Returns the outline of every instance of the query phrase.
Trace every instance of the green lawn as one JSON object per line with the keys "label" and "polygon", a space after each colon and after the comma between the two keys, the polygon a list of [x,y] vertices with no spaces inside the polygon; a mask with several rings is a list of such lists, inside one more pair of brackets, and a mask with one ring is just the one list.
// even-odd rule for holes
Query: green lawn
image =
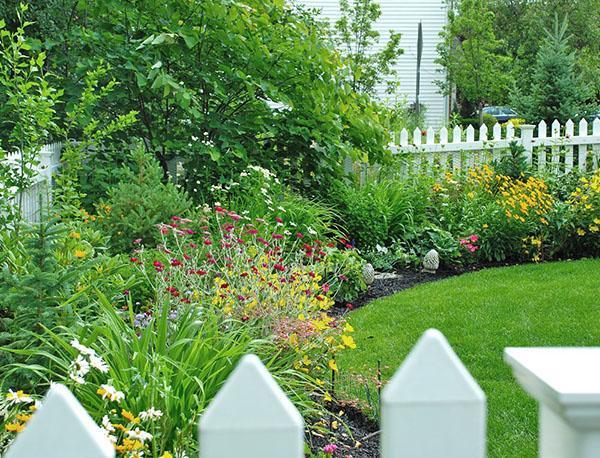
{"label": "green lawn", "polygon": [[454,349],[486,393],[488,400],[488,448],[490,457],[537,457],[537,411],[535,402],[524,393],[513,379],[510,369],[503,361],[503,349],[508,346],[585,346],[600,345],[600,260],[583,260],[489,269],[419,286],[376,301],[351,313],[349,320],[356,329],[355,337],[358,348],[339,357],[341,393],[349,398],[367,399],[363,385],[354,374],[373,378],[380,359],[384,380],[388,380],[420,336],[428,328],[437,328],[445,334]]}

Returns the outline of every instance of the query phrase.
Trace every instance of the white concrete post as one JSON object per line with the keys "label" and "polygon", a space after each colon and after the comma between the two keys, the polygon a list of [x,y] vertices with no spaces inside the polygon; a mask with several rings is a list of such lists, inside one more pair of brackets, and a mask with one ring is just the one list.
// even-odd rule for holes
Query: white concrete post
{"label": "white concrete post", "polygon": [[433,328],[424,333],[384,390],[382,396],[382,458],[483,458],[486,454],[486,399],[483,392],[454,352],[441,332]]}
{"label": "white concrete post", "polygon": [[536,126],[528,124],[524,124],[520,126],[521,132],[521,143],[525,150],[526,158],[528,164],[531,165],[533,156],[533,133]]}
{"label": "white concrete post", "polygon": [[539,458],[596,458],[600,456],[600,347],[588,347],[586,348],[505,348],[504,360],[512,367],[515,378],[526,391],[539,402],[540,409],[539,430]]}
{"label": "white concrete post", "polygon": [[18,434],[14,442],[6,453],[5,458],[32,458],[36,457],[51,458],[114,458],[116,449],[69,390],[63,385],[55,384],[50,389],[43,401],[42,405],[29,421],[23,431]]}
{"label": "white concrete post", "polygon": [[201,458],[230,458],[234,457],[255,458],[303,458],[303,438],[304,426],[302,417],[274,380],[258,357],[254,355],[246,355],[240,362],[202,416],[199,429],[200,453]]}

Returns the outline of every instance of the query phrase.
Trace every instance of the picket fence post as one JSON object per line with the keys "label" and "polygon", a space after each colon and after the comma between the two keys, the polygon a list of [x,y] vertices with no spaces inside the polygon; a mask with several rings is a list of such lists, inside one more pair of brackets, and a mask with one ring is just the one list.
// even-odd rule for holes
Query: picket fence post
{"label": "picket fence post", "polygon": [[424,333],[383,391],[381,416],[382,426],[381,448],[382,458],[483,458],[486,454],[486,396],[454,352],[441,332],[431,329]]}
{"label": "picket fence post", "polygon": [[23,431],[19,433],[4,458],[113,458],[115,454],[114,446],[81,405],[67,387],[54,383],[48,392],[41,406],[35,413]]}
{"label": "picket fence post", "polygon": [[205,458],[230,458],[234,457],[255,458],[303,458],[304,433],[304,423],[300,414],[275,381],[257,356],[253,355],[245,355],[202,416],[199,428],[200,457]]}
{"label": "picket fence post", "polygon": [[524,124],[520,126],[521,132],[521,141],[522,145],[525,150],[527,163],[530,165],[532,164],[533,154],[533,133],[536,126],[528,124]]}
{"label": "picket fence post", "polygon": [[511,366],[515,377],[526,392],[539,402],[539,458],[597,458],[600,454],[600,367],[597,363],[600,359],[600,347],[542,348],[505,348],[504,361]]}

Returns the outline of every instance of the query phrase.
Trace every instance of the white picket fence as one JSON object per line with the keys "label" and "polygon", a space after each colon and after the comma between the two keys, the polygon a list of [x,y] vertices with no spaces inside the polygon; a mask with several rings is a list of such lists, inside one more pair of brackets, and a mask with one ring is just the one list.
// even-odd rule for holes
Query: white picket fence
{"label": "white picket fence", "polygon": [[598,169],[600,159],[600,119],[596,118],[590,127],[586,119],[580,119],[575,132],[575,122],[568,120],[563,127],[556,119],[551,125],[550,134],[547,125],[543,120],[537,126],[527,124],[519,126],[520,136],[515,135],[515,129],[510,120],[504,128],[497,122],[490,133],[485,124],[476,130],[471,124],[466,129],[456,126],[450,132],[445,126],[438,131],[430,127],[425,130],[417,128],[411,134],[405,129],[393,136],[395,140],[389,146],[392,153],[406,157],[407,170],[417,170],[429,172],[433,170],[466,169],[480,164],[489,163],[505,154],[511,141],[515,141],[525,148],[527,162],[541,171],[548,169],[560,172],[569,172],[575,168],[581,171]]}
{"label": "white picket fence", "polygon": [[[62,143],[54,143],[43,146],[39,152],[38,163],[34,169],[35,175],[32,179],[31,184],[28,188],[20,192],[13,190],[14,196],[12,199],[14,205],[21,205],[21,216],[24,221],[33,222],[39,222],[42,210],[47,210],[51,198],[52,176],[60,166],[60,156],[62,148]],[[7,155],[3,160],[17,167],[20,167],[21,156],[21,152],[14,152]]]}
{"label": "white picket fence", "polygon": [[[486,397],[441,333],[432,329],[425,332],[385,388],[382,397],[381,458],[484,458],[486,454]],[[507,348],[504,356],[522,387],[540,402],[540,458],[598,458],[600,452],[600,347],[586,348]],[[200,457],[205,458],[299,458],[304,456],[304,421],[256,355],[248,355],[243,358],[202,416],[199,427]],[[110,458],[115,456],[114,446],[64,385],[53,385],[39,409],[10,447],[4,458]]]}

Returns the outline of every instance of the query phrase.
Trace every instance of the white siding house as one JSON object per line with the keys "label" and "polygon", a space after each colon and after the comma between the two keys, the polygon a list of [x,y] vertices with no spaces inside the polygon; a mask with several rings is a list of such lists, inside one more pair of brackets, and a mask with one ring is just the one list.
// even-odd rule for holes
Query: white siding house
{"label": "white siding house", "polygon": [[[437,56],[436,46],[440,40],[439,34],[447,22],[447,8],[445,0],[379,0],[382,13],[374,28],[381,33],[379,47],[383,47],[389,36],[389,31],[393,30],[402,34],[400,45],[405,52],[399,59],[396,65],[397,77],[400,81],[399,93],[410,103],[415,101],[418,22],[422,21],[423,37],[423,49],[421,66],[420,103],[426,107],[426,126],[439,127],[446,122],[448,115],[448,106],[447,97],[440,94],[438,86],[433,81],[443,79],[443,74],[437,71],[438,67],[434,62]],[[339,0],[298,0],[309,8],[319,8],[323,17],[334,23],[340,18]],[[380,96],[386,98],[385,85],[377,89]]]}

